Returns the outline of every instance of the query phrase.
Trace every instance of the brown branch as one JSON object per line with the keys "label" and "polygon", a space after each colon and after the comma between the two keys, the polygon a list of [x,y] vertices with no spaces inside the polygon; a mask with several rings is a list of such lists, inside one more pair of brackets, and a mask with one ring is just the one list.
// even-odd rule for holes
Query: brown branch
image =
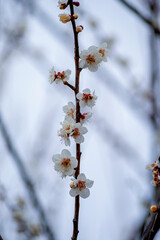
{"label": "brown branch", "polygon": [[149,224],[146,229],[143,235],[143,238],[141,239],[146,240],[153,240],[155,236],[160,228],[160,211],[159,211],[155,213],[152,213],[151,219]]}
{"label": "brown branch", "polygon": [[160,30],[158,26],[156,26],[154,22],[145,16],[138,10],[128,2],[125,0],[118,0],[119,2],[123,4],[130,10],[134,13],[142,20],[152,28],[153,28],[156,34],[160,36]]}
{"label": "brown branch", "polygon": [[[74,50],[75,68],[76,72],[75,77],[75,90],[76,108],[76,122],[80,122],[80,108],[79,101],[76,96],[79,91],[79,80],[81,68],[80,70],[79,65],[79,47],[78,38],[78,34],[76,31],[76,25],[74,17],[73,18],[74,14],[73,0],[69,0],[68,2],[70,9],[71,17],[72,15],[71,20],[74,36]],[[80,202],[79,195],[75,197],[75,210],[73,222],[73,231],[72,240],[76,240],[78,235],[79,230],[78,229],[79,214]],[[81,155],[80,144],[76,144],[76,157],[78,161],[78,165],[75,174],[75,178],[77,178],[79,174],[80,170],[80,159]]]}
{"label": "brown branch", "polygon": [[26,190],[28,191],[30,198],[31,201],[33,205],[36,209],[39,215],[41,224],[46,235],[48,239],[49,240],[55,240],[55,237],[49,224],[45,214],[44,210],[38,197],[35,189],[31,179],[23,163],[24,162],[20,156],[12,141],[10,137],[7,129],[1,116],[0,114],[0,130],[2,134],[2,136],[6,144],[6,146],[14,161],[19,171],[21,177],[25,186],[26,186]]}
{"label": "brown branch", "polygon": [[64,81],[63,84],[67,86],[73,90],[75,93],[75,87],[67,82],[68,81]]}

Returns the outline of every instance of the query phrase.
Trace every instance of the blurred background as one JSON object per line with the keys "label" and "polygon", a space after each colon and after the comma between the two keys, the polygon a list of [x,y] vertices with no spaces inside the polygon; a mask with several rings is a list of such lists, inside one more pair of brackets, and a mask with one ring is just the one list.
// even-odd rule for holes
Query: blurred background
{"label": "blurred background", "polygon": [[[150,182],[152,178],[151,173],[145,169],[146,165],[156,160],[159,155],[160,143],[160,83],[159,79],[160,53],[160,31],[158,25],[160,21],[160,0],[112,0],[90,1],[80,0],[80,7],[74,9],[79,16],[76,24],[83,25],[84,29],[79,35],[80,51],[86,49],[92,45],[99,46],[102,42],[107,41],[109,48],[109,55],[108,63],[102,64],[96,74],[84,69],[81,74],[80,89],[90,88],[95,91],[98,98],[91,121],[87,124],[88,132],[85,136],[85,141],[82,145],[82,151],[81,172],[85,173],[88,178],[95,181],[89,199],[81,199],[79,233],[79,240],[91,239],[130,240],[139,240],[146,224],[149,214],[150,205],[157,202],[159,198]],[[0,0],[0,233],[5,240],[62,240],[71,239],[72,231],[72,222],[74,211],[74,199],[69,196],[69,179],[61,179],[54,170],[51,155],[60,153],[65,146],[57,135],[64,117],[62,107],[70,101],[74,101],[74,96],[71,90],[63,85],[49,84],[48,77],[50,68],[54,66],[57,72],[71,68],[72,72],[70,83],[74,84],[73,32],[70,23],[62,24],[59,20],[58,15],[63,12],[57,6],[57,0]],[[68,149],[75,155],[75,146],[73,142]],[[160,239],[158,233],[155,239]]]}

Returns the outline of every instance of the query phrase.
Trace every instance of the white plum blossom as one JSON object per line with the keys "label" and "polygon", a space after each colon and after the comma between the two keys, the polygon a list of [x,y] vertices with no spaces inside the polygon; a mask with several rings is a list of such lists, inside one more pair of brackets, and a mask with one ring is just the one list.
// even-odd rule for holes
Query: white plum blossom
{"label": "white plum blossom", "polygon": [[67,133],[66,132],[66,131],[62,129],[60,129],[59,134],[59,135],[62,139],[64,142],[66,146],[70,146],[70,140],[69,136],[71,136]]}
{"label": "white plum blossom", "polygon": [[80,106],[83,107],[87,106],[92,108],[95,104],[95,102],[97,98],[96,94],[95,96],[95,90],[92,95],[90,89],[86,88],[88,89],[84,89],[83,92],[84,93],[78,93],[77,96],[77,100],[78,98],[80,102]]}
{"label": "white plum blossom", "polygon": [[81,123],[76,123],[74,119],[70,117],[67,117],[63,122],[62,124],[61,122],[62,127],[59,132],[59,136],[63,139],[66,146],[70,146],[70,137],[74,138],[75,142],[80,144],[80,143],[84,142],[84,139],[83,134],[87,133],[88,132],[87,128],[82,126]]}
{"label": "white plum blossom", "polygon": [[62,150],[61,154],[52,155],[54,156],[53,157],[52,159],[55,165],[54,164],[54,169],[58,172],[59,172],[62,178],[68,176],[73,176],[75,172],[75,168],[77,167],[78,163],[77,159],[75,157],[71,156],[71,154],[67,149],[63,149],[65,150]]}
{"label": "white plum blossom", "polygon": [[62,124],[61,122],[62,127],[59,132],[59,136],[63,139],[66,146],[70,146],[70,138],[69,138],[72,133],[73,133],[75,126],[74,127],[75,122],[72,118],[68,118],[64,120]]}
{"label": "white plum blossom", "polygon": [[152,170],[157,167],[159,167],[160,163],[159,165],[159,161],[155,161],[154,163],[146,166],[146,169],[151,170]]}
{"label": "white plum blossom", "polygon": [[87,180],[85,174],[82,173],[78,175],[77,179],[70,179],[73,181],[70,185],[71,188],[70,192],[69,192],[72,197],[76,197],[78,195],[83,198],[87,198],[90,194],[90,190],[87,188],[91,188],[93,185],[94,181],[92,181],[88,179]]}
{"label": "white plum blossom", "polygon": [[60,72],[55,73],[57,72],[54,70],[54,67],[52,67],[49,73],[49,79],[50,83],[51,83],[55,82],[56,84],[65,82],[65,81],[69,80],[70,74],[71,74],[71,70],[67,69],[67,70]]}
{"label": "white plum blossom", "polygon": [[79,66],[81,68],[87,68],[91,71],[93,72],[97,71],[99,64],[102,60],[102,55],[99,51],[99,50],[96,46],[92,46],[87,49],[89,50],[83,50],[80,54],[80,58],[81,58]]}
{"label": "white plum blossom", "polygon": [[67,102],[69,103],[63,107],[63,111],[66,113],[66,117],[70,117],[74,119],[75,119],[76,115],[76,109],[75,105],[71,102]]}
{"label": "white plum blossom", "polygon": [[160,185],[160,169],[159,164],[160,166],[159,159],[157,162],[156,160],[153,164],[147,165],[146,169],[151,170],[152,170],[153,180],[151,181],[152,185],[156,187]]}
{"label": "white plum blossom", "polygon": [[92,113],[90,112],[85,113],[81,114],[80,119],[80,123],[83,124],[89,121],[89,120],[92,116]]}
{"label": "white plum blossom", "polygon": [[107,62],[107,58],[108,50],[107,43],[105,42],[101,44],[99,48],[99,53],[101,53],[102,57],[102,61]]}
{"label": "white plum blossom", "polygon": [[71,135],[74,139],[76,143],[80,144],[80,143],[84,142],[84,138],[83,134],[86,134],[88,132],[87,128],[82,126],[81,123],[76,123],[75,122],[73,131]]}

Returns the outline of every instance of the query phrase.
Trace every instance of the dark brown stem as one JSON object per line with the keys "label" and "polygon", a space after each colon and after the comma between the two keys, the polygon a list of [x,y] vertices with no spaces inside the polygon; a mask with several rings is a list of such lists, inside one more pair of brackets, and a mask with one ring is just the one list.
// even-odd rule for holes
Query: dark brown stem
{"label": "dark brown stem", "polygon": [[146,229],[143,235],[143,238],[141,239],[146,240],[153,240],[158,231],[160,227],[160,213],[159,211],[155,213],[152,213],[151,219],[149,224]]}
{"label": "dark brown stem", "polygon": [[75,93],[75,87],[67,82],[68,81],[64,81],[63,84],[67,86],[73,90]]}
{"label": "dark brown stem", "polygon": [[[78,38],[78,34],[76,31],[76,25],[74,17],[71,18],[71,20],[74,36],[74,50],[75,68],[75,90],[76,108],[76,122],[80,122],[80,108],[79,101],[76,97],[77,93],[79,93],[79,80],[81,68],[80,70],[79,65],[79,47]],[[72,240],[77,240],[78,232],[79,232],[78,227],[79,214],[80,202],[79,195],[75,197],[75,209],[73,223],[73,231]],[[78,161],[78,165],[75,174],[75,178],[77,178],[79,174],[80,170],[80,159],[81,155],[80,144],[76,144],[76,157]],[[74,15],[74,13],[73,0],[69,0],[68,3],[70,7],[70,11],[72,17]]]}

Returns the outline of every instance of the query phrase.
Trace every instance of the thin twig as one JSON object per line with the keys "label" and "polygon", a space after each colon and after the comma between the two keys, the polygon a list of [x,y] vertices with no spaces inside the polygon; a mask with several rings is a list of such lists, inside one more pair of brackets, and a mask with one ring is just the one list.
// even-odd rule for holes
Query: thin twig
{"label": "thin twig", "polygon": [[63,84],[67,86],[73,90],[75,93],[75,89],[76,90],[74,86],[70,84],[66,81],[64,81]]}
{"label": "thin twig", "polygon": [[36,192],[31,179],[23,163],[24,162],[20,156],[12,141],[10,137],[7,129],[5,125],[1,115],[0,116],[0,130],[2,134],[2,136],[6,144],[7,148],[11,155],[19,171],[21,177],[26,187],[27,192],[28,191],[31,201],[33,205],[37,210],[38,214],[39,213],[41,224],[46,235],[48,239],[49,240],[55,240],[55,238],[54,233],[53,233],[49,224],[42,206]]}
{"label": "thin twig", "polygon": [[154,29],[155,33],[160,36],[160,30],[158,26],[156,26],[154,22],[145,16],[138,10],[128,2],[125,0],[117,0],[123,4],[134,13],[142,20],[147,24]]}

